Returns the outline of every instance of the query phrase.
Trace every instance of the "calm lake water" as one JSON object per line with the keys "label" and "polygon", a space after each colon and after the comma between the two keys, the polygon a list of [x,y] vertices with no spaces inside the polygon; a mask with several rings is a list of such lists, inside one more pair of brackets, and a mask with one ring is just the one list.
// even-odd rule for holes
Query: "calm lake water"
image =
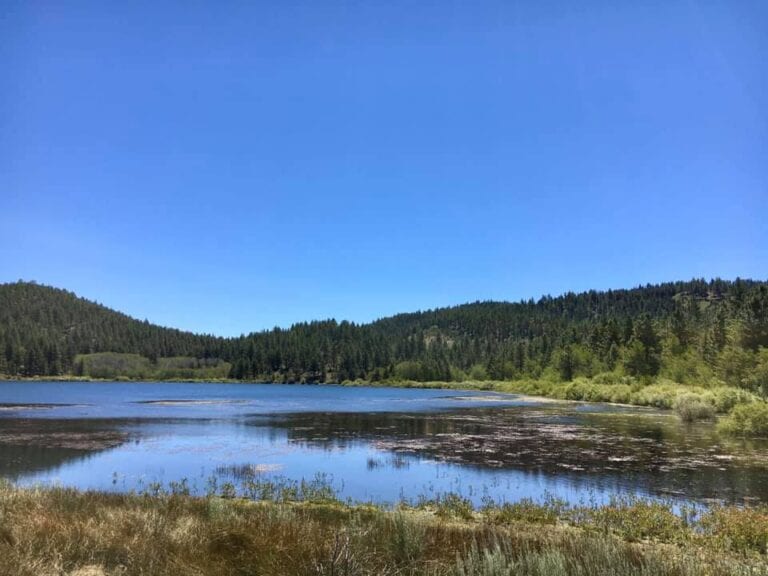
{"label": "calm lake water", "polygon": [[310,479],[321,473],[342,496],[358,501],[392,502],[455,491],[479,503],[485,495],[501,502],[555,495],[573,502],[603,502],[618,493],[699,501],[718,499],[729,502],[768,501],[768,441],[737,441],[719,437],[711,423],[685,425],[668,411],[579,403],[560,403],[492,393],[360,387],[238,384],[1,382],[0,387],[0,475],[22,485],[49,484],[118,491],[143,490],[158,482],[163,484],[186,479],[193,491],[204,494],[212,477],[237,484],[247,477]]}

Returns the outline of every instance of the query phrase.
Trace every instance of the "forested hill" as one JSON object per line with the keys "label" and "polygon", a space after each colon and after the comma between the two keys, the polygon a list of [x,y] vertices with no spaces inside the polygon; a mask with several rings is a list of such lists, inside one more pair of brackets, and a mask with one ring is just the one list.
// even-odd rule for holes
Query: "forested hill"
{"label": "forested hill", "polygon": [[34,283],[18,282],[0,285],[0,372],[12,375],[55,375],[71,372],[76,355],[100,352],[119,352],[139,354],[153,360],[159,357],[184,356],[202,357],[219,354],[224,339],[166,328],[140,321],[96,303],[80,298],[68,291]]}
{"label": "forested hill", "polygon": [[197,335],[136,320],[63,290],[26,282],[0,285],[0,373],[12,376],[75,374],[145,377],[157,375],[160,368],[215,368],[214,374],[241,379],[324,382],[364,379],[433,380],[548,378],[568,379],[608,372],[640,376],[664,375],[676,381],[717,379],[747,387],[760,387],[759,377],[755,375],[768,342],[768,283],[760,281],[695,280],[601,292],[593,291],[519,302],[482,302],[394,316],[363,325],[332,320],[296,324],[289,329],[278,329],[232,338]]}

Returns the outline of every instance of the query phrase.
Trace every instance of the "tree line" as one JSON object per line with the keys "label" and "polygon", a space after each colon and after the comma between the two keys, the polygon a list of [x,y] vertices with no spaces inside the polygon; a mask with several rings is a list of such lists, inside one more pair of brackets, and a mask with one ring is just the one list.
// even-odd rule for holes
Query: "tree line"
{"label": "tree line", "polygon": [[366,324],[332,320],[307,322],[231,338],[194,334],[139,321],[61,289],[25,282],[0,285],[0,373],[9,376],[60,375],[82,373],[84,356],[108,352],[140,355],[155,367],[168,358],[193,358],[202,366],[228,366],[230,378],[286,382],[321,382],[401,380],[428,381],[494,380],[547,378],[564,380],[607,373],[623,374],[639,378],[665,377],[681,383],[723,382],[768,395],[768,282],[746,280],[697,279],[620,290],[594,291],[516,302],[482,302],[393,316]]}

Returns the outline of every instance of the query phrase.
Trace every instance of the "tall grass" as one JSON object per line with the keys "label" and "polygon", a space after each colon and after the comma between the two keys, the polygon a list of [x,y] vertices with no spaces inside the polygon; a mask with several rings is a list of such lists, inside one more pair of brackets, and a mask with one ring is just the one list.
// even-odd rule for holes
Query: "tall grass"
{"label": "tall grass", "polygon": [[[723,563],[707,566],[692,558],[684,556],[666,555],[661,550],[641,552],[636,548],[610,540],[582,537],[568,534],[560,536],[556,546],[544,547],[526,546],[517,549],[505,543],[500,543],[484,548],[474,545],[466,556],[458,558],[454,570],[454,576],[557,576],[561,575],[578,576],[665,576],[669,575],[690,576],[703,576],[707,574],[748,574],[749,567],[728,566]],[[759,568],[755,574],[761,573]]]}
{"label": "tall grass", "polygon": [[765,509],[718,508],[705,513],[693,524],[662,506],[630,501],[605,508],[577,509],[552,501],[545,511],[535,511],[537,504],[530,502],[511,512],[490,505],[466,515],[463,501],[441,499],[452,513],[441,513],[430,504],[391,510],[370,506],[353,506],[319,497],[298,502],[286,500],[253,501],[215,496],[200,498],[160,490],[155,496],[82,492],[66,489],[20,489],[5,485],[0,491],[0,576],[64,575],[77,576],[291,575],[360,576],[376,575],[487,576],[503,574],[547,576],[653,576],[665,574],[706,576],[767,575],[764,526],[768,515]]}
{"label": "tall grass", "polygon": [[699,420],[706,420],[714,418],[715,414],[715,409],[713,405],[705,400],[703,397],[692,394],[685,394],[677,397],[674,403],[674,409],[684,422],[693,422]]}

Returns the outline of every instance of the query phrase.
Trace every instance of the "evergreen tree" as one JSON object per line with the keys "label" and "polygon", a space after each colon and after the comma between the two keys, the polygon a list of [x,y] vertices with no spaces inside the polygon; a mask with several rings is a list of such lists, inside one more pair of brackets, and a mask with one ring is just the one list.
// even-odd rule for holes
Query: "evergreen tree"
{"label": "evergreen tree", "polygon": [[480,379],[539,378],[546,369],[567,380],[622,366],[628,374],[649,378],[674,365],[675,378],[709,373],[729,383],[761,390],[757,357],[768,344],[768,283],[745,280],[730,282],[717,279],[650,285],[635,289],[565,295],[518,302],[480,302],[389,317],[364,325],[332,320],[299,323],[287,329],[276,328],[231,339],[192,334],[136,320],[62,290],[24,282],[0,285],[0,371],[9,376],[87,374],[88,366],[81,357],[96,352],[143,356],[155,372],[175,357],[191,359],[197,369],[226,364],[232,378],[312,382],[351,379],[396,378],[414,380],[441,380],[469,377]]}

